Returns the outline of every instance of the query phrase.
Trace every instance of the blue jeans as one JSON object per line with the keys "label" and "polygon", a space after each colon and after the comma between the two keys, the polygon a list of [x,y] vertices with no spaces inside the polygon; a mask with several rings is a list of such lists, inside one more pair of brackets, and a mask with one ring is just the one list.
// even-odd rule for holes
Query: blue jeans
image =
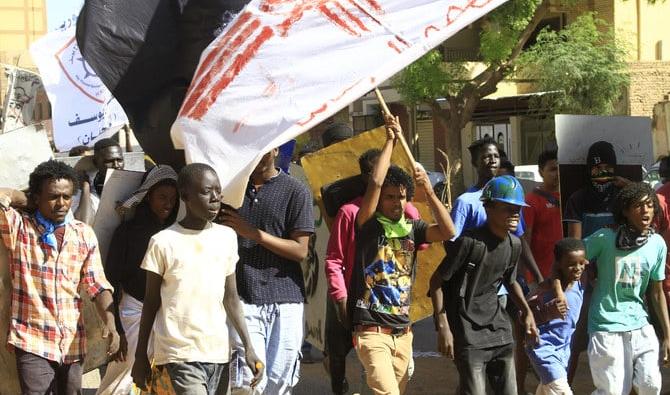
{"label": "blue jeans", "polygon": [[251,370],[246,366],[244,350],[239,337],[235,331],[230,331],[234,350],[230,366],[230,375],[232,394],[264,394],[279,395],[290,394],[299,379],[299,366],[300,352],[303,339],[304,319],[304,303],[294,303],[254,305],[243,303],[246,325],[253,346],[257,356],[264,362],[265,368],[264,376],[261,382],[252,390],[249,385],[253,377]]}
{"label": "blue jeans", "polygon": [[188,362],[181,362],[179,363],[169,363],[164,365],[167,370],[171,383],[176,395],[215,395],[219,385],[220,377],[228,367],[228,364],[214,363]]}

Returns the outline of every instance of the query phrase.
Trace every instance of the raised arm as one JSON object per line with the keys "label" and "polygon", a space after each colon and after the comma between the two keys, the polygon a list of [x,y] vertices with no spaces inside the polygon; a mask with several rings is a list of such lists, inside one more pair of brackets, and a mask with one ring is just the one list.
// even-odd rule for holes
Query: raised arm
{"label": "raised arm", "polygon": [[377,207],[381,193],[381,189],[387,174],[390,165],[392,152],[399,136],[402,132],[398,117],[394,117],[390,115],[385,115],[386,131],[386,140],[382,148],[380,156],[369,179],[365,193],[362,199],[356,222],[358,227],[360,227],[373,217]]}
{"label": "raised arm", "polygon": [[417,165],[414,171],[414,175],[417,188],[423,188],[427,201],[435,219],[436,223],[429,226],[426,232],[426,241],[431,242],[442,241],[451,239],[455,234],[455,228],[448,211],[444,205],[435,193],[426,172],[421,165]]}
{"label": "raised arm", "polygon": [[0,188],[0,197],[3,196],[9,198],[11,207],[20,208],[20,209],[27,208],[29,202],[27,197],[25,193],[21,191],[9,188]]}

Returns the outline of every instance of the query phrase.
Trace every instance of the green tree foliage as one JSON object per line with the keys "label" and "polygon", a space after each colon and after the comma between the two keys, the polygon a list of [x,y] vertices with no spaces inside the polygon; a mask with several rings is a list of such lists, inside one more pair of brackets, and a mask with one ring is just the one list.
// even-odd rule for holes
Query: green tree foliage
{"label": "green tree foliage", "polygon": [[[561,91],[561,95],[542,98],[549,101],[536,105],[552,106],[555,110],[582,113],[606,114],[612,112],[613,105],[627,82],[623,60],[623,50],[610,31],[590,14],[578,19],[564,32],[555,33],[544,31],[532,49],[524,51],[527,43],[540,23],[549,13],[550,4],[558,7],[575,5],[579,0],[509,0],[479,21],[481,28],[479,54],[486,68],[472,78],[464,63],[444,63],[440,51],[436,50],[430,52],[394,77],[394,85],[406,102],[411,104],[424,103],[431,107],[434,119],[441,124],[446,133],[446,151],[452,163],[461,160],[461,131],[470,120],[481,99],[495,92],[498,84],[505,78],[513,75],[523,59],[523,73],[537,80],[538,86],[542,91]],[[453,182],[456,192],[462,189],[462,174],[458,174]],[[570,76],[559,75],[567,70]]]}
{"label": "green tree foliage", "polygon": [[553,94],[536,97],[532,103],[535,107],[551,109],[554,113],[587,114],[614,114],[615,105],[629,82],[629,75],[625,61],[626,49],[625,45],[615,38],[612,30],[605,21],[598,19],[590,12],[579,17],[564,29],[558,32],[545,29],[538,36],[536,44],[520,55],[518,62],[518,75],[535,81],[536,88],[540,91],[558,91]]}
{"label": "green tree foliage", "polygon": [[480,39],[480,53],[484,61],[489,64],[502,63],[508,60],[524,29],[528,26],[532,19],[541,2],[537,0],[513,0],[507,2],[489,15],[485,21]]}

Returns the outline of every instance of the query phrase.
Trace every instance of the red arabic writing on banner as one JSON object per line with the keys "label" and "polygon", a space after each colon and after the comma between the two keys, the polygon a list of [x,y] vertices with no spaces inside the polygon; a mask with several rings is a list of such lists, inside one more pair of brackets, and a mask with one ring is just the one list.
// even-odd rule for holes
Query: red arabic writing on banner
{"label": "red arabic writing on banner", "polygon": [[[261,19],[249,12],[242,13],[232,24],[225,35],[221,37],[203,61],[193,81],[179,115],[199,120],[204,116],[220,94],[239,74],[253,58],[263,44],[276,35],[285,37],[292,26],[300,20],[307,11],[316,10],[324,16],[337,27],[348,34],[358,37],[371,30],[361,18],[354,13],[354,8],[361,12],[367,17],[372,13],[357,2],[349,0],[354,7],[346,8],[339,0],[264,0],[258,9],[268,14],[285,16],[284,20],[276,26],[262,26]],[[365,0],[366,4],[378,13],[384,12],[376,0]],[[375,24],[380,22],[375,18],[370,18]]]}
{"label": "red arabic writing on banner", "polygon": [[[443,27],[447,27],[452,24],[470,9],[474,9],[483,8],[489,5],[493,0],[469,0],[464,6],[459,6],[453,5],[449,6],[447,11],[446,18],[446,25]],[[428,37],[431,32],[438,32],[441,30],[438,26],[430,25],[424,29],[424,36]]]}
{"label": "red arabic writing on banner", "polygon": [[[261,12],[285,18],[275,26],[264,25],[261,16],[257,16],[248,11],[241,14],[234,20],[224,36],[218,39],[214,46],[209,52],[198,69],[183,104],[179,116],[199,120],[203,118],[220,95],[236,78],[252,60],[265,42],[276,36],[285,37],[289,34],[289,30],[310,11],[318,12],[342,31],[354,37],[361,37],[372,30],[366,21],[378,25],[383,25],[379,18],[385,12],[378,0],[263,0],[258,8]],[[423,30],[426,38],[430,32],[436,32],[452,24],[470,9],[484,8],[494,0],[468,0],[464,5],[450,5],[447,10],[444,27],[429,25]],[[398,54],[411,46],[402,37],[398,36],[387,42],[388,48]],[[308,120],[300,122],[299,126],[305,124],[327,108],[327,104],[322,104],[310,113]],[[276,93],[277,85],[265,90],[264,95]],[[238,122],[234,132],[238,132],[244,122]]]}

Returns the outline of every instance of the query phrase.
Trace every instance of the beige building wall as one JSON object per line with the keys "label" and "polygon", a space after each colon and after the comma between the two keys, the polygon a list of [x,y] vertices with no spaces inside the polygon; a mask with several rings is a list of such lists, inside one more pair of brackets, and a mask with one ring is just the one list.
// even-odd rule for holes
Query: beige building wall
{"label": "beige building wall", "polygon": [[18,64],[20,67],[34,69],[34,65],[30,57],[28,49],[33,42],[45,34],[47,30],[46,3],[45,0],[0,0],[0,63]]}
{"label": "beige building wall", "polygon": [[[0,64],[16,65],[33,71],[37,71],[29,53],[29,46],[47,32],[46,5],[46,0],[0,0]],[[7,86],[7,80],[2,69],[0,69],[0,109],[4,103]],[[48,101],[46,97],[40,97],[37,110],[44,118],[48,113]]]}
{"label": "beige building wall", "polygon": [[646,62],[632,62],[630,65],[630,84],[628,102],[628,107],[629,115],[636,116],[646,116],[651,117],[653,114],[654,105],[664,100],[665,96],[670,93],[670,61],[660,62],[648,61]]}
{"label": "beige building wall", "polygon": [[627,41],[630,47],[629,61],[670,61],[670,25],[667,20],[670,15],[670,2],[658,1],[654,4],[649,4],[648,0],[613,0],[614,8],[614,25],[618,36]]}

